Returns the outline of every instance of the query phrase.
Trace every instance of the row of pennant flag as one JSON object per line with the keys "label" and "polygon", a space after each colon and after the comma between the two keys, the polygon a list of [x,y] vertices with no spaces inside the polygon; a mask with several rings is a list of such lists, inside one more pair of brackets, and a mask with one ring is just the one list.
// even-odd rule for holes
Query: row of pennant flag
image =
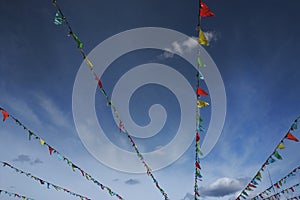
{"label": "row of pennant flag", "polygon": [[3,193],[3,195],[8,195],[6,196],[17,198],[24,200],[35,200],[32,198],[30,198],[23,195],[21,195],[17,193],[10,192],[5,190],[1,190],[0,188],[0,197]]}
{"label": "row of pennant flag", "polygon": [[146,170],[147,175],[151,178],[154,184],[163,196],[165,200],[169,200],[169,198],[167,194],[162,188],[155,177],[152,171],[150,166],[149,166],[140,152],[136,144],[131,136],[125,127],[125,126],[121,119],[116,107],[112,101],[107,94],[99,77],[95,71],[94,69],[94,65],[90,59],[89,59],[87,54],[84,52],[83,48],[83,44],[79,38],[74,32],[67,19],[63,13],[57,1],[53,0],[53,4],[57,10],[56,15],[55,13],[54,23],[57,25],[61,25],[65,24],[67,26],[68,30],[68,36],[72,36],[77,45],[77,47],[82,55],[84,60],[89,67],[89,68],[95,79],[97,83],[97,85],[101,92],[104,96],[107,101],[107,103],[112,109],[114,113],[114,115],[117,120],[120,131],[120,132],[125,133],[133,148],[136,153],[137,157],[140,159]]}
{"label": "row of pennant flag", "polygon": [[[292,177],[296,176],[298,171],[300,171],[300,166],[296,167],[298,168],[295,168],[288,174],[284,177],[280,179],[280,180],[276,182],[271,186],[262,192],[260,193],[256,196],[252,198],[252,200],[256,200],[256,199],[258,200],[259,198],[264,199],[264,198],[269,196],[269,194],[271,194],[274,188],[281,189],[284,184],[286,184],[287,180]],[[256,188],[256,186],[254,185],[251,186],[254,188]]]}
{"label": "row of pennant flag", "polygon": [[194,191],[194,199],[197,200],[201,197],[200,196],[199,181],[203,181],[202,180],[200,161],[200,155],[202,155],[202,153],[200,147],[200,141],[201,137],[200,133],[204,133],[206,131],[205,130],[202,125],[203,120],[200,115],[200,109],[209,105],[209,103],[205,101],[204,101],[200,98],[209,94],[200,87],[200,83],[204,80],[204,77],[201,72],[201,67],[205,67],[206,66],[204,62],[202,61],[200,53],[200,45],[208,46],[209,42],[201,28],[201,19],[204,17],[211,17],[215,15],[209,8],[202,0],[199,0],[199,9],[197,29],[198,31],[198,39],[199,47],[197,61],[198,65],[197,68],[197,72],[196,79],[197,77],[196,93],[197,99],[196,106],[197,104],[196,115],[196,123],[195,146],[195,168]]}
{"label": "row of pennant flag", "polygon": [[57,185],[44,180],[36,176],[31,174],[31,173],[23,171],[23,170],[17,168],[6,162],[0,161],[1,165],[2,163],[3,167],[5,167],[9,168],[13,170],[17,173],[24,175],[27,177],[32,179],[36,181],[42,185],[44,185],[49,189],[53,188],[58,191],[62,191],[79,198],[82,200],[92,200],[89,198],[71,191],[70,190]]}
{"label": "row of pennant flag", "polygon": [[[288,141],[299,142],[298,138],[295,135],[295,131],[297,130],[298,126],[298,121],[300,118],[300,116],[296,118],[287,132],[284,136],[280,141],[274,150],[271,154],[263,164],[256,174],[247,185],[241,192],[236,199],[237,200],[243,199],[247,199],[249,195],[250,192],[254,190],[258,186],[262,179],[262,174],[267,167],[269,165],[279,160],[282,160],[283,158],[280,154],[280,150],[285,149],[286,147],[286,141]],[[271,186],[271,188],[276,187],[278,188],[279,186],[287,177],[284,177],[278,182]],[[271,190],[267,189],[264,194],[266,194]],[[260,198],[263,194],[259,194],[261,195],[256,196],[256,198]],[[294,170],[297,171],[297,169]],[[288,175],[291,176],[291,175],[292,174]]]}
{"label": "row of pennant flag", "polygon": [[[115,192],[109,187],[103,184],[97,180],[88,173],[82,168],[77,165],[68,158],[62,154],[42,138],[35,133],[29,129],[19,120],[7,112],[4,108],[0,107],[1,112],[3,117],[3,121],[4,121],[8,118],[10,118],[15,121],[16,124],[23,128],[23,130],[27,132],[28,138],[28,139],[32,141],[33,139],[38,141],[39,142],[41,146],[45,147],[48,151],[50,156],[54,156],[69,166],[72,171],[77,171],[87,180],[92,182],[97,185],[97,187],[101,188],[103,190],[107,191],[111,196],[115,196],[119,199],[122,200],[123,198],[122,196]],[[59,187],[53,187],[57,189]],[[77,197],[82,197],[80,196],[79,196]]]}

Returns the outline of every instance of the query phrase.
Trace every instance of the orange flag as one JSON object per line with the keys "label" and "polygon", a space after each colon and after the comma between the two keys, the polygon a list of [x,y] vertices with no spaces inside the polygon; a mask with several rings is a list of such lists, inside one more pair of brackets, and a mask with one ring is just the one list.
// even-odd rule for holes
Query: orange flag
{"label": "orange flag", "polygon": [[299,141],[294,135],[292,135],[289,131],[285,137],[286,138],[290,140],[292,140],[296,142],[300,142]]}
{"label": "orange flag", "polygon": [[1,110],[3,117],[3,121],[5,121],[9,116],[8,112],[3,109],[1,109]]}

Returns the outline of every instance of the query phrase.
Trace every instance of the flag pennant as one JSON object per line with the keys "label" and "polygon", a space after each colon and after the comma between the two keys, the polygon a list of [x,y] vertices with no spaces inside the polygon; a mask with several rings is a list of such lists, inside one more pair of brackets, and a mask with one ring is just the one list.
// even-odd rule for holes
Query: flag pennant
{"label": "flag pennant", "polygon": [[207,96],[208,94],[208,93],[199,87],[197,87],[197,91],[196,92],[197,96],[203,95],[201,96]]}
{"label": "flag pennant", "polygon": [[198,56],[198,60],[197,58],[198,66],[201,67],[205,67],[206,65],[202,60],[199,54]]}
{"label": "flag pennant", "polygon": [[57,11],[55,15],[54,22],[55,25],[59,25],[63,24],[65,20],[59,11]]}
{"label": "flag pennant", "polygon": [[93,65],[94,66],[92,62],[91,62],[87,56],[86,55],[84,59],[87,64],[90,68],[91,69],[93,69]]}
{"label": "flag pennant", "polygon": [[202,108],[209,105],[210,104],[206,102],[201,100],[197,100],[197,106],[198,108]]}
{"label": "flag pennant", "polygon": [[276,151],[272,154],[277,158],[277,159],[282,160],[282,158],[280,154]]}
{"label": "flag pennant", "polygon": [[286,148],[282,142],[277,146],[277,149],[285,149]]}
{"label": "flag pennant", "polygon": [[200,72],[202,71],[198,71],[197,74],[197,79],[200,80],[204,80],[204,77],[202,73]]}
{"label": "flag pennant", "polygon": [[297,129],[298,127],[297,128],[297,123],[298,121],[296,119],[291,127],[292,132],[293,131]]}
{"label": "flag pennant", "polygon": [[292,140],[296,142],[300,142],[299,141],[294,135],[292,135],[289,131],[285,137],[287,139]]}
{"label": "flag pennant", "polygon": [[77,43],[77,48],[82,49],[83,48],[83,44],[80,40],[77,35],[71,32],[70,35],[72,35],[72,36]]}
{"label": "flag pennant", "polygon": [[204,2],[201,1],[200,4],[200,16],[203,17],[208,17],[215,16],[215,15]]}
{"label": "flag pennant", "polygon": [[209,44],[208,40],[205,35],[201,29],[199,29],[198,43],[202,45],[208,46]]}
{"label": "flag pennant", "polygon": [[5,121],[9,116],[8,112],[3,109],[1,109],[1,110],[3,117],[3,121]]}
{"label": "flag pennant", "polygon": [[275,159],[273,157],[269,157],[268,161],[266,161],[270,164],[275,162]]}
{"label": "flag pennant", "polygon": [[200,135],[197,131],[196,136],[196,142],[199,142],[200,140]]}

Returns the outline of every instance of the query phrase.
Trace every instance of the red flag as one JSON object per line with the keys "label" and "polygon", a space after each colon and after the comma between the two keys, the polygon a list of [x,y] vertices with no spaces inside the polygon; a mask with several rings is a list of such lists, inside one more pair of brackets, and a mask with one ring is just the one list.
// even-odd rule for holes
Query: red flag
{"label": "red flag", "polygon": [[293,192],[294,192],[294,188],[292,187],[290,188],[289,189]]}
{"label": "red flag", "polygon": [[3,121],[7,120],[5,119],[9,117],[9,116],[8,112],[3,109],[1,109],[1,110],[3,117]]}
{"label": "red flag", "polygon": [[196,134],[196,142],[200,141],[200,136],[198,132]]}
{"label": "red flag", "polygon": [[288,132],[286,136],[284,137],[290,140],[292,140],[296,142],[299,142],[299,140],[289,132]]}
{"label": "red flag", "polygon": [[200,16],[203,17],[208,17],[216,15],[209,9],[209,8],[206,4],[201,1],[200,4]]}
{"label": "red flag", "polygon": [[278,188],[279,190],[280,188],[280,187],[278,183],[275,183],[274,186]]}
{"label": "red flag", "polygon": [[53,148],[49,146],[48,149],[49,147],[49,152],[51,156],[54,150]]}
{"label": "red flag", "polygon": [[250,183],[249,186],[249,187],[256,188],[256,186],[255,185]]}
{"label": "red flag", "polygon": [[208,94],[208,93],[204,91],[204,90],[199,87],[197,89],[197,96],[204,95],[202,96],[207,96]]}
{"label": "red flag", "polygon": [[196,168],[201,169],[200,165],[198,161],[196,161],[195,166],[196,164]]}

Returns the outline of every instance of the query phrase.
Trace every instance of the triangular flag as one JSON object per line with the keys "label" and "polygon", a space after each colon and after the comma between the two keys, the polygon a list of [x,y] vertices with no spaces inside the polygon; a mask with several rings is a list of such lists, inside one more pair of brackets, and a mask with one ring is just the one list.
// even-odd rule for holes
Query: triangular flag
{"label": "triangular flag", "polygon": [[80,40],[76,34],[72,33],[70,33],[74,39],[77,43],[77,48],[82,49],[83,48],[83,44]]}
{"label": "triangular flag", "polygon": [[198,132],[196,134],[196,142],[200,141],[200,136]]}
{"label": "triangular flag", "polygon": [[48,146],[49,152],[51,156],[54,150],[52,147]]}
{"label": "triangular flag", "polygon": [[202,60],[199,54],[198,56],[198,60],[197,58],[198,64],[198,66],[203,67],[207,66],[206,65]]}
{"label": "triangular flag", "polygon": [[270,164],[275,162],[275,159],[273,157],[269,157],[268,162]]}
{"label": "triangular flag", "polygon": [[299,140],[289,132],[288,132],[286,136],[284,137],[290,140],[292,140],[296,142],[299,142]]}
{"label": "triangular flag", "polygon": [[210,104],[204,101],[198,100],[197,101],[197,106],[198,108],[202,108],[209,105]]}
{"label": "triangular flag", "polygon": [[297,129],[297,120],[295,120],[291,128],[292,131],[293,129],[293,131]]}
{"label": "triangular flag", "polygon": [[203,17],[210,17],[215,15],[209,8],[206,4],[201,1],[200,4],[200,16]]}
{"label": "triangular flag", "polygon": [[208,40],[205,35],[201,29],[199,29],[198,43],[202,45],[208,46],[209,44]]}
{"label": "triangular flag", "polygon": [[202,73],[200,72],[202,71],[198,71],[197,74],[197,79],[200,80],[198,79],[204,80],[204,77]]}
{"label": "triangular flag", "polygon": [[204,95],[202,96],[207,96],[208,94],[208,93],[204,91],[204,90],[199,87],[197,87],[197,91],[196,92],[197,96]]}
{"label": "triangular flag", "polygon": [[272,154],[277,158],[277,159],[282,160],[282,158],[280,154],[276,151]]}
{"label": "triangular flag", "polygon": [[277,149],[285,149],[286,148],[282,142],[277,146]]}
{"label": "triangular flag", "polygon": [[195,164],[196,168],[201,169],[200,165],[198,161],[196,161]]}
{"label": "triangular flag", "polygon": [[45,142],[44,140],[40,138],[41,139],[39,139],[42,146],[43,144],[44,146]]}
{"label": "triangular flag", "polygon": [[3,117],[3,121],[5,121],[9,116],[8,112],[3,109],[1,109],[1,110]]}
{"label": "triangular flag", "polygon": [[55,15],[54,24],[59,25],[60,25],[65,21],[63,17],[59,11],[57,11]]}
{"label": "triangular flag", "polygon": [[93,69],[93,63],[89,60],[87,56],[84,58],[84,59],[89,67],[91,68],[89,69]]}

